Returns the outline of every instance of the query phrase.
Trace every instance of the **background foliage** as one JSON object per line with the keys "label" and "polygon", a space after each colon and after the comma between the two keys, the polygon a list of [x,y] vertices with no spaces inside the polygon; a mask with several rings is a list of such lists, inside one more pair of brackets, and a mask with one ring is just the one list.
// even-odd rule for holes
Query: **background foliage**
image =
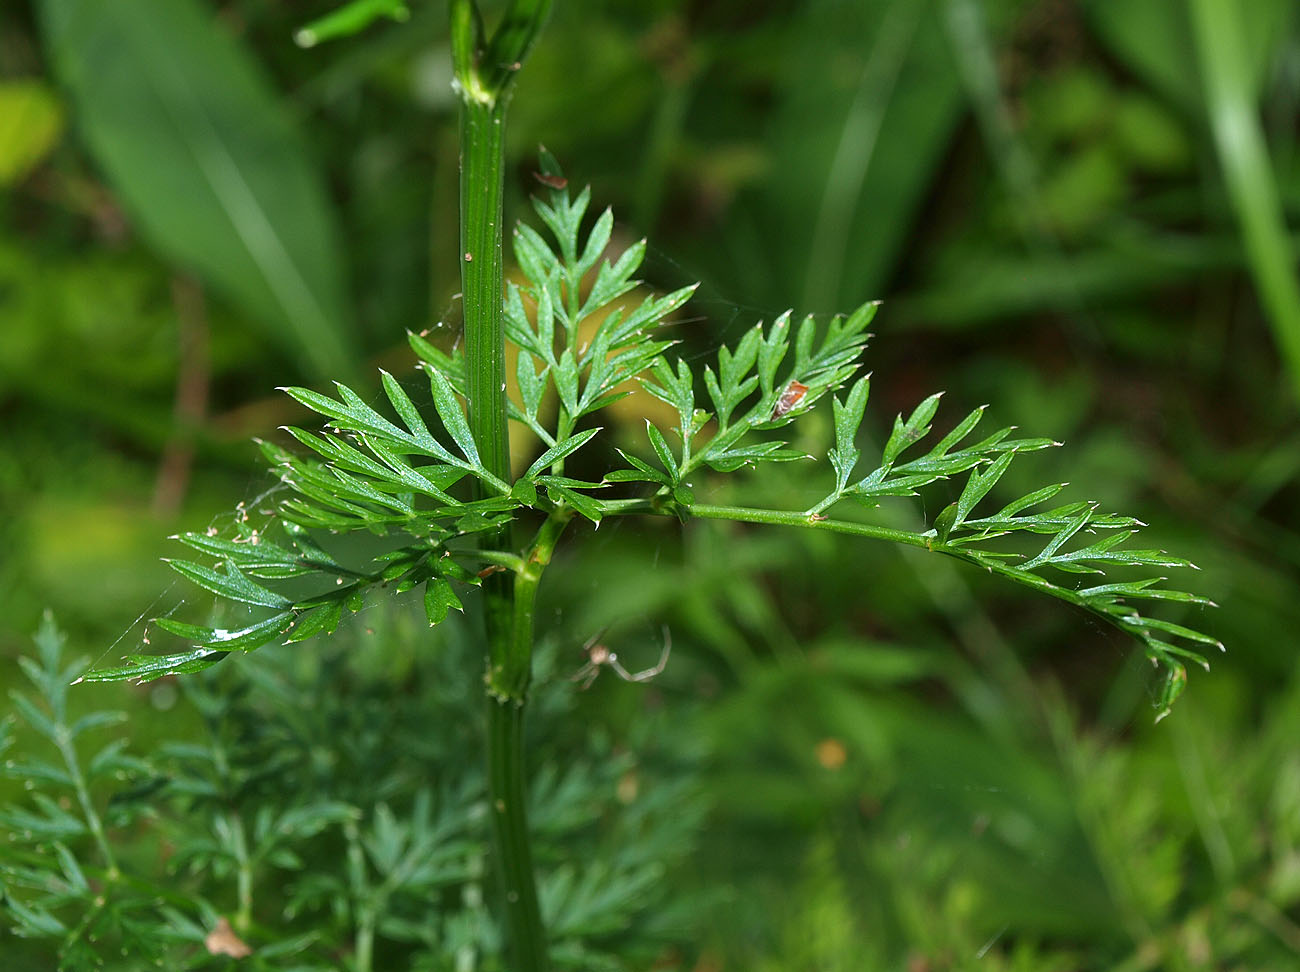
{"label": "background foliage", "polygon": [[[559,4],[512,108],[507,213],[522,217],[539,140],[621,217],[615,241],[652,240],[643,276],[664,293],[703,280],[679,336],[689,357],[786,308],[825,315],[879,296],[864,454],[879,452],[894,416],[940,386],[957,415],[991,402],[990,421],[1071,443],[1038,455],[1021,492],[1064,479],[1152,524],[1146,538],[1202,565],[1197,587],[1223,606],[1195,619],[1231,649],[1154,730],[1146,673],[1121,637],[1070,610],[913,552],[726,525],[605,525],[550,575],[543,593],[556,674],[540,690],[574,709],[548,739],[546,766],[593,768],[581,786],[610,816],[559,823],[549,868],[653,859],[664,871],[609,913],[578,918],[574,946],[635,967],[818,969],[900,968],[1291,968],[1300,949],[1300,712],[1294,659],[1300,543],[1294,339],[1300,319],[1290,227],[1300,208],[1300,20],[1288,2],[1012,0]],[[83,4],[36,0],[0,12],[0,403],[0,661],[12,686],[46,607],[68,633],[74,657],[129,653],[140,643],[136,615],[166,612],[181,595],[157,557],[177,554],[161,537],[219,522],[266,490],[250,440],[306,418],[272,388],[348,375],[363,396],[381,396],[372,365],[410,376],[404,332],[457,320],[455,116],[441,4],[413,5],[410,19],[305,52],[288,41],[326,3],[190,2]],[[441,641],[423,658],[399,650],[406,603],[366,611],[342,634],[348,660],[312,641],[191,688],[72,688],[71,715],[120,707],[129,727],[90,726],[85,759],[126,733],[136,764],[90,787],[131,866],[170,886],[191,921],[238,914],[237,881],[197,850],[173,880],[158,839],[196,842],[221,814],[176,791],[140,797],[144,823],[108,796],[181,763],[145,741],[165,738],[195,758],[169,779],[201,777],[198,750],[213,743],[211,692],[247,697],[246,773],[270,772],[290,735],[319,759],[316,798],[342,806],[281,870],[327,876],[349,827],[379,820],[381,802],[409,831],[420,786],[441,766],[472,795],[476,761],[445,739],[389,741],[397,783],[344,792],[387,717],[381,697],[437,706],[445,726],[479,676]],[[355,915],[286,914],[276,875],[259,879],[249,939],[263,949],[315,928],[322,938],[262,961],[353,961]],[[661,621],[675,638],[669,669],[648,689],[605,681],[574,697],[563,679],[597,630],[627,659],[655,660]],[[18,770],[6,786],[6,902],[26,901],[23,813],[38,813]],[[805,486],[785,463],[745,482],[733,498],[809,506]],[[835,440],[829,409],[801,420],[804,452],[825,451]],[[8,757],[50,759],[29,720],[18,719]],[[294,728],[304,694],[352,721]],[[26,968],[50,967],[40,938],[3,945]],[[647,762],[631,791],[624,762]],[[396,948],[428,945],[407,927]],[[186,955],[206,960],[191,927]]]}

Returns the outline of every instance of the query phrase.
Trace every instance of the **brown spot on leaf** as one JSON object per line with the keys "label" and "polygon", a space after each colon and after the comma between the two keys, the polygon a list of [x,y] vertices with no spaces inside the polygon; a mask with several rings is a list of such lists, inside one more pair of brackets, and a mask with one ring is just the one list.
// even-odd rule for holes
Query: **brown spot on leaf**
{"label": "brown spot on leaf", "polygon": [[567,186],[567,179],[561,176],[538,172],[533,172],[534,178],[540,183],[554,190],[564,190]]}
{"label": "brown spot on leaf", "polygon": [[771,417],[773,421],[780,419],[800,404],[803,400],[810,387],[796,380],[791,380],[783,392],[776,404]]}

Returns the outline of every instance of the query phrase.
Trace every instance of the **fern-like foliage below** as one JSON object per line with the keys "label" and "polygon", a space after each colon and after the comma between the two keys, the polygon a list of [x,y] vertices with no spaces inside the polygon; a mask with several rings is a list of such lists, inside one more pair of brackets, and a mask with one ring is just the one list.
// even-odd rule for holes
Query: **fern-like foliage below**
{"label": "fern-like foliage below", "polygon": [[[237,968],[266,972],[335,972],[341,968],[505,969],[502,935],[491,914],[484,768],[472,740],[482,702],[457,684],[476,647],[449,634],[436,651],[411,652],[396,682],[362,659],[376,644],[417,642],[421,619],[396,607],[371,616],[379,637],[346,634],[305,662],[292,651],[263,651],[247,663],[187,678],[168,717],[194,727],[185,740],[127,739],[121,711],[78,711],[68,683],[85,662],[68,656],[65,636],[48,616],[36,636],[37,657],[19,659],[30,687],[11,693],[14,715],[0,720],[1,773],[24,786],[0,811],[0,921],[5,967],[75,972]],[[704,813],[695,769],[674,758],[672,779],[653,768],[660,739],[671,728],[652,715],[615,755],[604,742],[571,732],[577,687],[561,679],[532,713],[544,738],[529,791],[539,847],[541,892],[553,925],[553,954],[558,968],[619,970],[648,967],[688,926],[692,905],[674,901],[661,873],[690,853]],[[639,782],[631,799],[612,799],[621,779]],[[555,658],[544,650],[538,663],[544,674]]]}

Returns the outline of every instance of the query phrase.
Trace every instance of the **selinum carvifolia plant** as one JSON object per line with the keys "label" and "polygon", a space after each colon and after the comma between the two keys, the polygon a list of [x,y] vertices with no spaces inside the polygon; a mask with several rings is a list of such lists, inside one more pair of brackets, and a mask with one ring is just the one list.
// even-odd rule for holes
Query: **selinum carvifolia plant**
{"label": "selinum carvifolia plant", "polygon": [[[194,554],[171,562],[179,573],[231,604],[248,620],[217,627],[158,618],[154,626],[186,641],[187,649],[168,655],[138,655],[86,674],[85,680],[144,679],[194,672],[273,641],[297,642],[332,631],[370,598],[421,588],[429,624],[442,623],[472,588],[484,644],[489,800],[504,927],[519,971],[548,967],[547,941],[535,887],[524,791],[523,721],[528,708],[538,584],[572,524],[633,516],[736,521],[844,534],[846,541],[883,540],[925,549],[1077,606],[1135,637],[1161,674],[1156,713],[1162,717],[1186,684],[1185,660],[1205,663],[1197,648],[1219,642],[1189,627],[1143,613],[1153,602],[1209,603],[1195,595],[1163,586],[1162,575],[1116,580],[1112,569],[1137,567],[1151,575],[1189,562],[1131,542],[1141,523],[1085,500],[1062,501],[1063,484],[1051,484],[1014,498],[996,496],[1010,463],[1058,443],[981,428],[982,407],[935,426],[941,397],[933,394],[896,420],[880,452],[864,455],[858,444],[871,384],[861,365],[875,303],[825,322],[787,315],[754,326],[706,365],[683,359],[664,330],[694,290],[647,294],[634,278],[645,252],[644,241],[610,255],[613,215],[589,216],[590,190],[573,194],[553,158],[541,152],[536,226],[521,223],[513,232],[513,255],[524,281],[505,285],[503,277],[503,141],[506,109],[517,75],[547,12],[546,0],[516,0],[489,37],[473,0],[450,3],[452,50],[461,121],[461,242],[464,336],[452,350],[413,333],[409,341],[427,380],[428,397],[382,371],[383,403],[339,383],[332,394],[295,386],[286,392],[324,420],[324,427],[288,429],[303,449],[261,446],[284,486],[267,521],[241,519],[228,534],[188,533],[179,538]],[[765,463],[796,463],[801,478],[823,477],[824,495],[805,509],[725,506],[708,502],[708,473],[733,473]],[[647,419],[643,449],[614,449],[600,424],[602,411],[638,386],[665,403],[675,418],[666,428]],[[861,511],[951,480],[954,499],[923,529],[879,525]],[[776,435],[826,399],[833,413],[834,443],[823,460],[790,448]],[[355,531],[384,537],[383,552],[360,561],[333,552],[332,537]],[[512,420],[535,435],[535,458],[521,474],[512,475],[506,428]],[[585,465],[608,462],[604,475],[576,479],[565,466],[580,451]],[[514,354],[518,398],[507,395],[507,346]],[[474,691],[476,673],[466,672],[465,691]]]}

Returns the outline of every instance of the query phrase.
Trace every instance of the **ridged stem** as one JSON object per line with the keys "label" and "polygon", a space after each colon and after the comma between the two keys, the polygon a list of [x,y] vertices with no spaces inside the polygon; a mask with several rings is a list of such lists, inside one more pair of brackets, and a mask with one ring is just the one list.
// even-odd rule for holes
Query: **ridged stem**
{"label": "ridged stem", "polygon": [[488,470],[499,479],[510,481],[506,409],[503,299],[502,228],[504,98],[487,104],[468,98],[461,102],[461,249],[468,421],[481,457]]}
{"label": "ridged stem", "polygon": [[[460,97],[461,201],[460,253],[465,329],[466,390],[469,425],[484,465],[499,481],[510,482],[505,382],[503,224],[504,127],[511,85],[549,10],[549,0],[513,0],[492,40],[485,41],[481,16],[474,0],[452,0],[449,10],[454,73]],[[505,929],[512,960],[510,968],[519,972],[546,972],[550,965],[537,895],[527,819],[523,730],[533,644],[533,611],[539,579],[565,521],[549,518],[511,583],[509,574],[494,574],[485,581],[483,594],[488,650],[488,780],[496,863],[504,898]],[[482,535],[483,546],[500,548],[504,535]]]}

